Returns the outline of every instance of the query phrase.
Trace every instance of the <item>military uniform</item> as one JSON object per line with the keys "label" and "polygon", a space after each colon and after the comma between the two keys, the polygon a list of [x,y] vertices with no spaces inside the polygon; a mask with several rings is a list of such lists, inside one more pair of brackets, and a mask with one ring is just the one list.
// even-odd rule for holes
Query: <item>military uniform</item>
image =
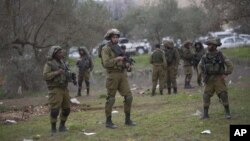
{"label": "military uniform", "polygon": [[204,49],[202,44],[199,42],[197,42],[197,44],[196,42],[194,46],[195,50],[195,51],[193,59],[193,65],[195,70],[197,74],[197,82],[200,87],[202,84],[202,78],[201,74],[198,73],[198,65],[202,57],[205,53],[205,49]]}
{"label": "military uniform", "polygon": [[[117,90],[124,98],[124,110],[126,118],[125,119],[125,124],[127,125],[134,126],[135,124],[131,119],[130,121],[131,106],[133,99],[133,98],[128,81],[126,72],[125,67],[126,69],[124,62],[121,60],[116,59],[116,55],[113,50],[113,48],[118,47],[120,47],[118,45],[114,44],[110,41],[102,48],[101,54],[104,68],[105,68],[107,72],[106,87],[108,96],[107,99],[105,106],[106,122],[106,127],[111,128],[117,128],[117,126],[113,124],[112,120],[111,119],[112,115],[111,114],[113,105],[115,102],[115,97]],[[119,30],[115,29],[110,29],[105,36],[105,39],[110,40],[111,40],[111,36],[116,35],[120,36]]]}
{"label": "military uniform", "polygon": [[174,48],[174,46],[173,41],[169,41],[165,40],[167,41],[163,41],[163,43],[165,47],[164,52],[165,50],[165,56],[167,64],[166,73],[166,82],[168,90],[168,94],[171,94],[171,84],[175,94],[177,93],[177,84],[176,80],[178,71],[178,68],[180,57],[179,53],[177,48]]}
{"label": "military uniform", "polygon": [[153,66],[152,77],[152,84],[153,82],[152,91],[152,96],[156,95],[155,94],[156,86],[158,82],[159,79],[159,89],[161,96],[163,93],[164,86],[165,74],[166,65],[166,60],[165,56],[164,51],[159,48],[156,48],[153,52],[150,58],[150,64],[154,65]]}
{"label": "military uniform", "polygon": [[[215,92],[221,100],[223,105],[224,105],[226,116],[227,119],[231,118],[229,107],[228,97],[227,88],[225,81],[224,76],[227,75],[231,74],[233,70],[233,65],[231,61],[219,51],[215,50],[213,51],[208,51],[202,58],[198,66],[199,70],[199,74],[200,73],[204,75],[204,80],[205,86],[203,95],[203,99],[204,113],[203,118],[205,119],[209,117],[208,115],[208,111],[210,103],[210,99],[213,95]],[[221,45],[220,40],[217,38],[212,38],[205,42],[209,45],[212,45],[216,47]]]}
{"label": "military uniform", "polygon": [[[52,131],[50,132],[55,133],[56,131],[56,127],[57,117],[59,114],[61,108],[60,120],[61,120],[60,124],[59,131],[66,131],[65,123],[69,114],[70,114],[70,99],[69,92],[67,88],[69,82],[71,78],[71,74],[68,69],[68,67],[65,62],[61,59],[61,60],[56,59],[53,57],[60,49],[61,51],[61,47],[57,46],[53,46],[49,51],[48,60],[44,67],[43,74],[44,79],[46,82],[49,92],[49,96],[50,114],[50,118]],[[64,70],[64,74],[59,74],[58,71],[60,69]]]}
{"label": "military uniform", "polygon": [[191,84],[190,84],[192,77],[192,67],[193,63],[192,65],[193,54],[192,51],[189,46],[191,45],[189,44],[193,44],[189,41],[185,41],[187,42],[184,42],[184,44],[181,50],[182,50],[182,58],[184,62],[183,61],[183,66],[185,77],[185,83],[184,88],[187,89],[192,88]]}
{"label": "military uniform", "polygon": [[90,72],[92,71],[94,66],[93,67],[93,63],[91,57],[89,55],[88,51],[86,47],[80,47],[79,50],[79,54],[81,49],[84,53],[84,54],[82,57],[80,54],[80,59],[78,60],[76,64],[78,68],[78,91],[77,96],[81,96],[82,83],[84,79],[86,85],[87,95],[89,95],[90,84],[89,80],[90,76]]}

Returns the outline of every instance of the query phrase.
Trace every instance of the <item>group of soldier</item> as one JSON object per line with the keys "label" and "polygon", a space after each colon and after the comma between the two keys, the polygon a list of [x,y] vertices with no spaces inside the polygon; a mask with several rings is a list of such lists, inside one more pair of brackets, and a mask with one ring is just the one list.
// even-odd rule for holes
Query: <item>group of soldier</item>
{"label": "group of soldier", "polygon": [[[232,64],[221,52],[217,50],[217,47],[221,45],[219,39],[214,38],[207,40],[208,50],[206,54],[201,43],[195,43],[195,49],[196,53],[194,55],[191,50],[192,43],[188,41],[185,42],[180,50],[174,47],[174,44],[172,40],[164,40],[163,43],[164,48],[162,50],[160,44],[156,45],[154,50],[150,58],[150,62],[153,66],[152,79],[153,84],[152,91],[152,96],[155,96],[156,86],[159,79],[159,90],[161,95],[165,86],[168,90],[168,94],[171,94],[171,88],[173,88],[173,93],[177,94],[177,84],[176,80],[180,59],[181,57],[184,61],[183,65],[185,74],[185,84],[184,88],[191,88],[190,82],[192,77],[192,69],[193,65],[198,74],[198,78],[197,81],[200,86],[202,85],[201,78],[203,76],[205,81],[204,82],[205,87],[203,95],[203,102],[204,112],[203,119],[209,118],[208,113],[211,95],[212,97],[215,91],[225,107],[226,114],[226,118],[231,118],[229,107],[227,89],[225,82],[225,77],[232,72],[233,68]],[[121,33],[116,29],[111,29],[105,34],[104,38],[108,41],[101,49],[100,52],[101,62],[107,73],[106,83],[107,95],[105,106],[106,123],[106,127],[114,129],[119,127],[112,122],[112,108],[115,102],[116,91],[118,91],[124,98],[125,125],[130,126],[136,126],[135,122],[131,120],[131,107],[133,99],[126,73],[132,69],[131,64],[128,60],[123,47],[122,48],[117,44]],[[50,116],[51,130],[52,135],[57,132],[56,124],[58,115],[60,114],[59,132],[63,132],[67,131],[65,123],[70,112],[70,98],[68,88],[68,82],[75,82],[75,74],[71,72],[64,60],[64,50],[59,46],[52,46],[48,53],[48,60],[44,67],[43,75],[47,85],[49,92]],[[89,96],[90,86],[89,79],[90,73],[93,69],[93,63],[85,46],[78,49],[80,57],[76,64],[79,70],[78,79],[78,87],[77,96],[81,96],[82,82],[85,81],[87,93]]]}

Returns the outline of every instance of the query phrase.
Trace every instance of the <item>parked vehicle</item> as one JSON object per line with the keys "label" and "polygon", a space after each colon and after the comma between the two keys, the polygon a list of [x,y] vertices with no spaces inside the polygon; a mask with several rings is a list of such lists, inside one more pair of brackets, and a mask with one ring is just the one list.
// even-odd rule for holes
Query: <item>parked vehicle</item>
{"label": "parked vehicle", "polygon": [[249,45],[250,43],[249,41],[241,37],[235,36],[230,36],[232,37],[228,37],[221,39],[221,42],[222,44],[220,48],[229,48],[238,47],[246,45]]}
{"label": "parked vehicle", "polygon": [[218,32],[210,32],[209,31],[208,36],[212,37],[216,37],[222,39],[226,37],[228,37],[236,35],[237,34],[229,31],[220,31]]}

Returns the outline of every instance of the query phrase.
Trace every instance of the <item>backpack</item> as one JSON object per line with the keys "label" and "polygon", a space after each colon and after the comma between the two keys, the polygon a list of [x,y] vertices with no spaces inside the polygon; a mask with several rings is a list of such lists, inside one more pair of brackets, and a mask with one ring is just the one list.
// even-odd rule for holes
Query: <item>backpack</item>
{"label": "backpack", "polygon": [[106,42],[102,42],[98,47],[98,57],[101,58],[102,58],[101,51],[102,53],[102,49],[107,43]]}

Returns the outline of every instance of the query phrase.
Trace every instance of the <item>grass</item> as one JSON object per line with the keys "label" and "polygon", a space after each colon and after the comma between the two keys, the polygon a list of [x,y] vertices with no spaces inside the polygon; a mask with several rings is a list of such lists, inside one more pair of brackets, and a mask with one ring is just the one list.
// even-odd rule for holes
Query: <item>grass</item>
{"label": "grass", "polygon": [[225,52],[225,55],[231,58],[236,58],[245,60],[249,60],[250,48],[250,47],[239,47],[237,48],[224,49],[222,50],[224,54]]}
{"label": "grass", "polygon": [[[134,97],[132,117],[137,122],[138,126],[134,127],[128,127],[124,125],[124,116],[122,108],[115,108],[119,113],[113,115],[113,121],[120,127],[114,130],[105,128],[104,122],[105,124],[104,110],[100,110],[77,112],[71,113],[67,125],[70,129],[68,133],[59,133],[52,138],[49,133],[50,126],[48,116],[44,116],[34,117],[27,121],[21,121],[13,125],[0,125],[0,136],[2,141],[11,141],[32,138],[37,135],[41,135],[40,141],[76,141],[80,140],[93,141],[108,141],[112,140],[117,141],[155,141],[168,140],[173,141],[177,140],[194,141],[205,141],[216,140],[225,141],[229,140],[229,124],[250,124],[250,111],[248,107],[250,106],[248,92],[250,88],[229,88],[231,108],[233,118],[229,120],[224,119],[224,113],[222,105],[218,101],[218,99],[215,95],[212,99],[210,110],[210,120],[200,120],[198,116],[191,115],[197,111],[195,110],[202,110],[202,97],[199,90],[182,92],[177,95],[168,95],[160,96],[158,95],[154,97],[137,95]],[[85,98],[80,102],[94,106],[103,106],[105,102],[105,99],[98,98],[94,99],[89,99]],[[117,94],[115,106],[123,105],[123,98]],[[211,130],[212,134],[208,135],[199,134],[200,132],[207,129]],[[91,136],[87,136],[83,134],[82,130],[89,132],[94,132],[98,134]]]}

